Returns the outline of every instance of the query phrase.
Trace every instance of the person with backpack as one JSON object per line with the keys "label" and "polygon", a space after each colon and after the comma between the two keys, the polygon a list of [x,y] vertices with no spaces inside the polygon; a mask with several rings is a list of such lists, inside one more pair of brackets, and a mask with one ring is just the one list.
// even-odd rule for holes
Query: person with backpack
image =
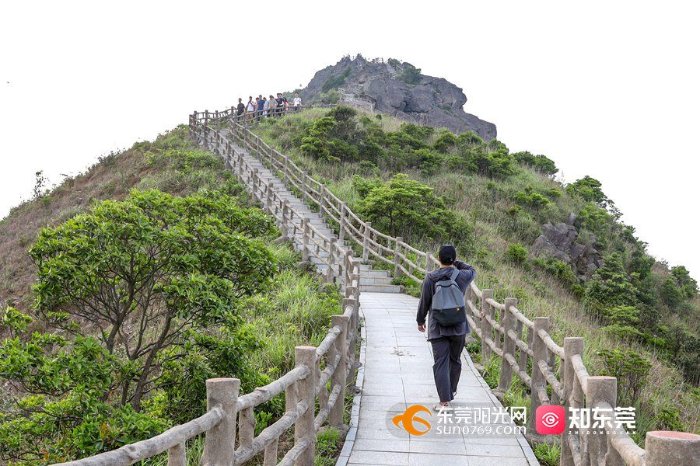
{"label": "person with backpack", "polygon": [[245,106],[242,101],[242,97],[238,99],[238,104],[236,110],[236,115],[238,120],[240,120],[240,119],[243,114],[245,110]]}
{"label": "person with backpack", "polygon": [[456,259],[457,255],[455,247],[451,245],[445,245],[440,248],[438,256],[441,268],[427,274],[423,282],[416,320],[419,332],[425,332],[427,326],[428,340],[431,344],[434,360],[433,371],[435,383],[440,402],[433,408],[437,410],[446,409],[454,398],[461,373],[461,353],[464,348],[466,335],[469,331],[466,314],[464,294],[476,275],[475,269],[470,265]]}

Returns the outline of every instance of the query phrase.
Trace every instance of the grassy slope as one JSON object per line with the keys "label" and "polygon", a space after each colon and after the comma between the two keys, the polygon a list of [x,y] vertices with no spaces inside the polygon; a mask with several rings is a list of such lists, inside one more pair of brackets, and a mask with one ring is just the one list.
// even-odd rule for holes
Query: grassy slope
{"label": "grassy slope", "polygon": [[[45,195],[16,207],[0,223],[0,307],[10,302],[31,313],[32,298],[31,287],[36,278],[35,267],[27,254],[41,227],[59,224],[74,215],[87,210],[94,201],[106,199],[124,199],[132,189],[158,189],[176,195],[186,195],[204,189],[218,189],[240,197],[243,203],[249,202],[221,159],[210,153],[196,149],[187,139],[187,127],[181,126],[152,142],[136,143],[131,149],[102,159],[82,174],[67,180]],[[286,245],[270,245],[280,265],[280,272],[274,277],[272,291],[242,299],[237,310],[252,335],[261,335],[260,348],[248,356],[251,365],[264,379],[273,380],[294,367],[294,346],[301,344],[319,344],[326,334],[331,316],[340,309],[340,295],[335,287],[329,287],[314,274],[296,267],[301,258]],[[9,402],[12,398],[0,378],[0,399]],[[328,446],[325,455],[333,456],[339,440]],[[192,441],[194,455],[202,448],[201,440]],[[274,406],[283,406],[283,399],[275,399]],[[321,455],[318,460],[329,462],[333,459]],[[164,458],[157,458],[154,464],[166,463]],[[9,409],[4,403],[0,403],[0,410]],[[35,327],[43,330],[43,324],[39,321]],[[0,324],[0,343],[4,333]]]}
{"label": "grassy slope", "polygon": [[[580,301],[559,280],[536,268],[519,266],[508,261],[505,256],[508,245],[517,241],[529,246],[540,233],[540,225],[548,221],[564,221],[570,212],[578,212],[585,202],[566,194],[560,183],[529,169],[523,169],[506,180],[499,181],[455,170],[446,176],[427,175],[419,171],[403,171],[412,177],[428,184],[448,199],[448,205],[466,218],[474,228],[474,256],[466,258],[477,265],[480,272],[478,283],[481,288],[494,288],[498,300],[511,296],[519,298],[519,307],[528,317],[551,316],[553,321],[552,333],[556,341],[562,342],[564,336],[580,336],[585,338],[585,359],[591,374],[599,374],[604,369],[596,353],[603,349],[631,347],[651,360],[652,366],[644,392],[640,401],[645,408],[646,418],[639,421],[643,430],[654,429],[658,412],[669,404],[679,408],[686,428],[696,432],[700,431],[700,405],[697,394],[690,394],[692,387],[685,383],[678,369],[657,357],[641,345],[624,343],[601,331],[600,326],[587,315]],[[326,111],[315,109],[274,122],[266,122],[255,129],[266,141],[290,156],[317,178],[326,182],[333,192],[353,206],[361,199],[352,185],[351,177],[356,174],[365,177],[378,173],[359,164],[324,163],[304,156],[298,148],[299,131],[311,120],[325,115]],[[507,212],[513,204],[508,198],[512,193],[523,190],[527,186],[535,186],[538,191],[557,190],[560,194],[553,204],[527,218],[517,218]],[[397,131],[402,122],[384,115],[379,122],[384,131]],[[379,174],[385,178],[391,175],[385,171]],[[700,307],[696,298],[695,309]],[[424,244],[423,248],[436,245]]]}
{"label": "grassy slope", "polygon": [[[84,173],[65,180],[57,187],[40,198],[25,202],[11,211],[0,223],[0,305],[10,302],[15,302],[23,307],[31,306],[31,286],[35,278],[34,268],[26,251],[34,242],[40,229],[45,226],[51,226],[59,224],[77,213],[87,210],[93,201],[108,199],[122,199],[134,188],[156,188],[175,195],[186,195],[204,188],[216,189],[232,182],[234,178],[223,169],[223,164],[215,159],[203,166],[197,166],[195,170],[183,170],[182,161],[174,158],[156,164],[148,155],[149,143],[137,143],[129,150],[102,158]],[[168,147],[169,141],[180,141],[187,132],[184,126],[160,137],[159,144],[164,148]]]}

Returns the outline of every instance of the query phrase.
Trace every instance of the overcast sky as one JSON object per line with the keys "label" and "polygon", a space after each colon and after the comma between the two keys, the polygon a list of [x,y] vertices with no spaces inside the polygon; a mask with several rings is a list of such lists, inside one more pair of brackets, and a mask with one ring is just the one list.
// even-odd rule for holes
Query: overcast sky
{"label": "overcast sky", "polygon": [[700,126],[699,17],[694,2],[560,1],[351,2],[121,1],[21,1],[0,4],[0,218],[14,205],[31,196],[35,172],[42,169],[53,183],[83,170],[102,155],[186,122],[190,111],[228,107],[240,96],[271,93],[306,85],[316,71],[339,60],[344,54],[399,58],[422,68],[423,73],[445,78],[463,88],[469,100],[464,109],[497,125],[499,138],[513,151],[526,150],[553,158],[568,182],[588,174],[602,181],[604,191],[613,199],[655,257],[686,266],[700,279],[697,207],[699,197],[697,133]]}

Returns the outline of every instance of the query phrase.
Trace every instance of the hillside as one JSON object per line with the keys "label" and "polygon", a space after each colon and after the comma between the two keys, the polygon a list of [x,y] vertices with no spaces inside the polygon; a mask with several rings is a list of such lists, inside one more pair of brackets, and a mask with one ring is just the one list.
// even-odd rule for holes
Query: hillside
{"label": "hillside", "polygon": [[[272,219],[251,202],[219,157],[193,146],[183,125],[151,142],[139,142],[128,150],[105,157],[88,170],[14,209],[0,224],[0,464],[38,465],[85,457],[159,434],[169,427],[201,415],[206,409],[205,379],[237,375],[245,394],[276,379],[294,366],[294,346],[319,343],[326,334],[330,318],[340,308],[340,293],[306,268],[289,244],[275,241],[280,235]],[[284,414],[283,394],[255,409],[259,431]],[[339,430],[330,428],[318,434],[326,448],[317,455],[318,464],[332,464],[340,439]],[[189,443],[190,456],[200,456],[203,445],[201,436]],[[162,456],[144,464],[159,465],[168,461]]]}
{"label": "hillside", "polygon": [[438,78],[422,74],[420,69],[409,63],[390,58],[386,62],[382,59],[366,60],[359,54],[353,59],[344,56],[340,61],[317,72],[307,86],[299,91],[304,102],[346,103],[369,110],[391,115],[413,123],[447,128],[457,133],[472,131],[487,141],[496,137],[496,126],[464,111],[463,107],[467,102],[467,98],[462,89],[442,78]]}
{"label": "hillside", "polygon": [[[639,431],[655,429],[700,430],[700,341],[699,336],[700,309],[697,285],[682,265],[671,268],[647,255],[646,245],[635,237],[633,227],[620,223],[620,213],[597,181],[589,176],[566,185],[554,180],[557,165],[547,157],[526,152],[512,153],[498,140],[485,141],[473,132],[460,134],[407,123],[387,116],[340,107],[330,110],[313,109],[282,119],[265,120],[253,130],[267,141],[292,157],[377,229],[404,239],[426,251],[448,241],[479,269],[479,287],[499,290],[498,300],[510,295],[519,299],[519,307],[530,316],[552,316],[558,342],[565,336],[585,337],[587,366],[593,373],[618,376],[621,387],[621,404],[633,404],[640,408]],[[408,281],[399,280],[410,292],[416,290]]]}

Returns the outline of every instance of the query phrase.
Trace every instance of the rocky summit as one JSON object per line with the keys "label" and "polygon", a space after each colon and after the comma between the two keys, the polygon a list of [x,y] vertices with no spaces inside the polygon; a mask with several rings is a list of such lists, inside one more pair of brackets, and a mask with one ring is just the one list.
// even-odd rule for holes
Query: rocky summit
{"label": "rocky summit", "polygon": [[408,63],[393,59],[384,60],[380,59],[367,60],[360,55],[352,59],[346,56],[334,65],[325,68],[317,72],[306,88],[301,90],[301,97],[306,102],[344,103],[371,111],[386,113],[411,122],[430,126],[447,128],[457,133],[473,131],[486,140],[494,139],[497,134],[495,125],[463,111],[467,98],[462,89],[444,79],[421,74],[420,69]]}

